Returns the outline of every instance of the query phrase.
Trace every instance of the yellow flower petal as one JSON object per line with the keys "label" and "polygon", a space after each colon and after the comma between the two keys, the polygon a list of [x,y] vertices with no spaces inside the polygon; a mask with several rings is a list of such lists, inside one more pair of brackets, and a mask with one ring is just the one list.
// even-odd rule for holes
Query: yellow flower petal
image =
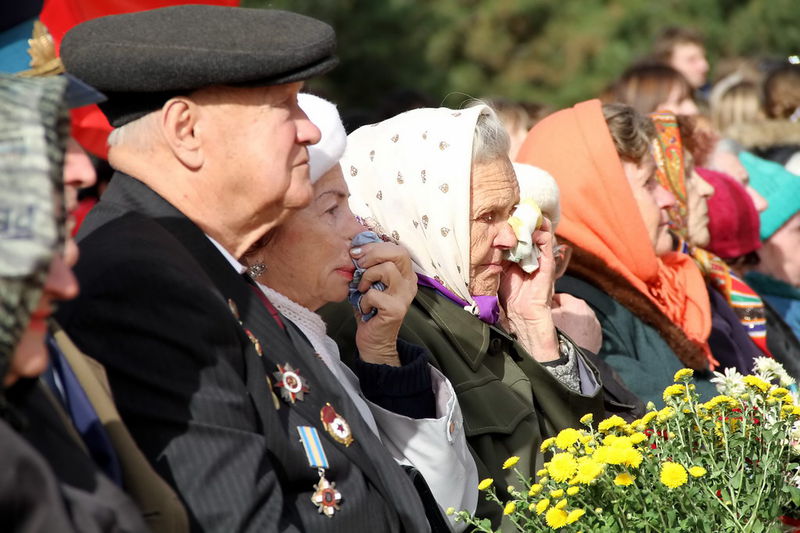
{"label": "yellow flower petal", "polygon": [[479,483],[478,488],[478,489],[482,491],[488,489],[493,483],[493,479],[491,478],[486,478]]}
{"label": "yellow flower petal", "polygon": [[550,500],[546,498],[541,500],[536,504],[536,510],[537,514],[541,514],[548,508],[550,504]]}
{"label": "yellow flower petal", "polygon": [[558,529],[562,527],[567,524],[568,513],[558,508],[553,507],[548,510],[545,516],[546,521],[547,525],[554,529]]}
{"label": "yellow flower petal", "polygon": [[520,458],[521,457],[515,456],[511,456],[513,457],[509,457],[503,464],[502,467],[503,469],[507,469],[511,468],[516,465]]}
{"label": "yellow flower petal", "polygon": [[589,425],[592,423],[593,419],[593,415],[592,413],[588,413],[579,419],[580,423],[584,425]]}
{"label": "yellow flower petal", "polygon": [[672,489],[682,486],[687,482],[688,478],[687,471],[682,465],[672,462],[666,462],[662,464],[660,475],[660,481],[666,486]]}
{"label": "yellow flower petal", "polygon": [[503,513],[505,515],[509,515],[513,513],[516,509],[516,503],[513,501],[506,503]]}
{"label": "yellow flower petal", "polygon": [[698,466],[693,466],[688,469],[689,474],[693,477],[697,478],[706,475],[707,471],[705,468]]}
{"label": "yellow flower petal", "polygon": [[627,486],[631,485],[634,481],[636,477],[626,472],[624,472],[617,475],[614,480],[614,484],[620,486]]}
{"label": "yellow flower petal", "polygon": [[673,380],[675,382],[682,381],[690,379],[693,375],[693,370],[688,368],[683,368],[675,373]]}
{"label": "yellow flower petal", "polygon": [[581,518],[585,513],[584,509],[575,509],[570,511],[567,517],[566,522],[567,524],[571,524],[575,522]]}

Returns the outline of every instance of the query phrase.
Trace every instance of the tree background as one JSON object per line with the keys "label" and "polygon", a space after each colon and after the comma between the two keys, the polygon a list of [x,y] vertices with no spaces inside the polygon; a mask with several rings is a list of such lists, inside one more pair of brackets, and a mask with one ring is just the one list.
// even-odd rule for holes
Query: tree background
{"label": "tree background", "polygon": [[279,8],[303,13],[330,23],[337,31],[340,66],[320,80],[315,80],[311,88],[334,99],[342,108],[367,110],[377,107],[397,89],[414,89],[427,93],[436,105],[458,106],[466,97],[502,97],[563,107],[596,96],[631,63],[646,56],[653,40],[666,26],[685,25],[703,33],[712,70],[721,59],[742,56],[780,59],[800,52],[800,0],[242,0],[242,6]]}

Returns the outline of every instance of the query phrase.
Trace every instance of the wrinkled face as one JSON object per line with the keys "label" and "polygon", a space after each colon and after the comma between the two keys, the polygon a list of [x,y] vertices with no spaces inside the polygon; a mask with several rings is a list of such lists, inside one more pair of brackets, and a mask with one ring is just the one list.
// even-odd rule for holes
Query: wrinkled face
{"label": "wrinkled face", "polygon": [[700,248],[707,246],[710,241],[708,206],[707,202],[714,192],[714,188],[706,181],[692,168],[691,168],[686,181],[687,205],[687,230],[689,243]]}
{"label": "wrinkled face", "polygon": [[698,108],[691,96],[683,93],[681,86],[676,84],[671,89],[666,101],[661,103],[657,106],[657,110],[671,112],[677,115],[697,115],[699,112]]}
{"label": "wrinkled face", "polygon": [[639,211],[656,255],[661,256],[671,251],[673,246],[672,239],[669,233],[669,221],[667,209],[675,204],[675,197],[660,184],[656,176],[656,164],[652,155],[647,155],[640,163],[622,160],[623,169],[630,186]]}
{"label": "wrinkled face", "polygon": [[800,248],[800,211],[791,218],[766,241],[758,252],[760,260],[757,270],[783,281],[795,287],[800,288]]}
{"label": "wrinkled face", "polygon": [[349,283],[352,279],[354,268],[349,252],[352,238],[364,229],[356,220],[348,205],[349,192],[340,168],[337,164],[333,169],[322,176],[313,186],[313,200],[309,206],[292,214],[276,232],[274,237],[256,258],[263,261],[268,268],[258,280],[311,310],[315,310],[326,303],[342,301],[347,297]]}
{"label": "wrinkled face", "polygon": [[45,342],[47,331],[47,321],[54,310],[53,305],[55,301],[73,299],[78,293],[78,285],[70,267],[77,258],[75,246],[73,242],[66,250],[66,255],[57,255],[53,258],[38,306],[31,316],[28,325],[15,349],[11,359],[8,371],[3,379],[3,386],[8,387],[21,378],[34,378],[42,374],[47,368],[49,361],[49,357]]}
{"label": "wrinkled face", "polygon": [[693,43],[682,43],[675,46],[672,53],[670,61],[671,66],[683,74],[694,88],[698,88],[704,85],[706,81],[706,77],[709,69],[709,65],[706,59],[704,48]]}
{"label": "wrinkled face", "polygon": [[470,281],[469,290],[472,295],[496,295],[505,263],[502,253],[516,246],[517,241],[508,220],[515,206],[519,201],[519,190],[513,167],[509,159],[504,157],[487,163],[474,164],[471,171],[470,230]]}
{"label": "wrinkled face", "polygon": [[749,174],[744,166],[736,155],[726,150],[717,149],[712,153],[710,166],[714,169],[727,174],[731,176],[745,188],[748,194],[753,201],[757,211],[760,213],[764,211],[768,208],[768,203],[765,198],[756,191],[750,184]]}
{"label": "wrinkled face", "polygon": [[311,201],[312,192],[309,174],[307,145],[319,142],[320,133],[297,104],[297,96],[302,84],[292,83],[278,86],[253,88],[219,88],[208,90],[202,95],[200,128],[209,179],[202,185],[214,189],[216,199],[223,205],[234,206],[243,213],[250,213],[262,223],[284,219],[290,211],[304,207]]}

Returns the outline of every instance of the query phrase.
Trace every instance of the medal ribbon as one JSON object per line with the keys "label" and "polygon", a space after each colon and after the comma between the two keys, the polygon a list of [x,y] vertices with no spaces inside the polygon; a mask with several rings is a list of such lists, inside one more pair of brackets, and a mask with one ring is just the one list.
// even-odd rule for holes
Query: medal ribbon
{"label": "medal ribbon", "polygon": [[320,468],[325,469],[329,468],[329,464],[323,448],[316,428],[308,426],[298,426],[297,429],[307,457],[310,466],[314,468]]}

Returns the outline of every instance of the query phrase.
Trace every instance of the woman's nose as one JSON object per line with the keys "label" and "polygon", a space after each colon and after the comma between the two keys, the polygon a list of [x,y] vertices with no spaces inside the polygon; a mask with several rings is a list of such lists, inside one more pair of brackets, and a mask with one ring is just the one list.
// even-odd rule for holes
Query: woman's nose
{"label": "woman's nose", "polygon": [[494,240],[494,246],[503,249],[511,249],[517,245],[517,239],[513,229],[506,221],[502,225],[497,235]]}
{"label": "woman's nose", "polygon": [[676,199],[674,195],[669,191],[663,187],[664,186],[659,185],[656,190],[656,198],[659,208],[663,209],[673,207],[676,203]]}

